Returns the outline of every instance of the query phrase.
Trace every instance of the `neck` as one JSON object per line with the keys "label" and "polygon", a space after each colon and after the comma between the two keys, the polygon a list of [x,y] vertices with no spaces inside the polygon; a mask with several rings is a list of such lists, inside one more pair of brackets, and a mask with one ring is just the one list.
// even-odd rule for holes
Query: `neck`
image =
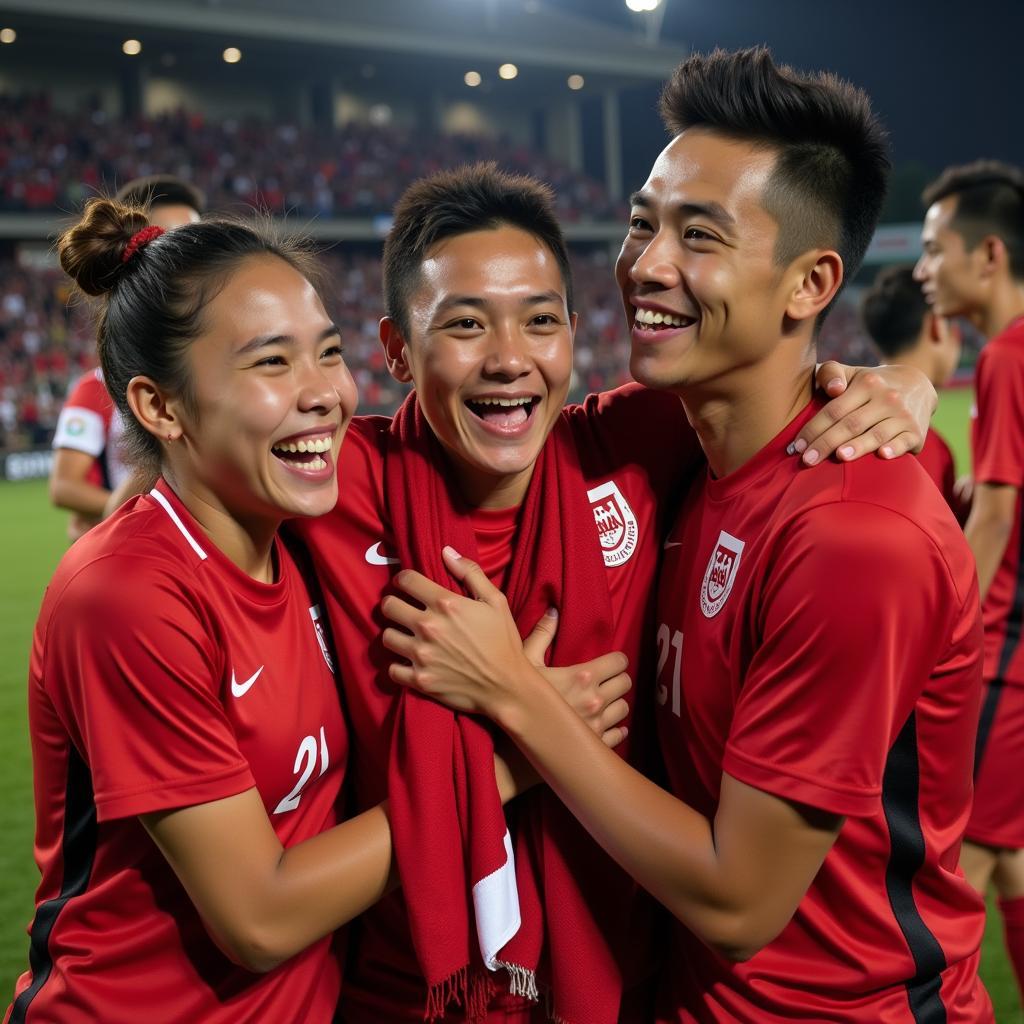
{"label": "neck", "polygon": [[527,472],[509,476],[481,476],[456,469],[459,491],[469,507],[476,509],[504,509],[516,507],[522,504],[531,480],[533,466]]}
{"label": "neck", "polygon": [[809,401],[813,390],[814,355],[813,346],[807,345],[799,359],[787,358],[786,345],[779,345],[764,361],[732,371],[724,380],[715,381],[710,385],[684,389],[680,394],[689,419],[699,438],[711,469],[716,477],[723,477],[741,467],[779,433]]}
{"label": "neck", "polygon": [[1013,320],[1024,315],[1024,282],[1018,282],[1011,279],[1006,281],[994,290],[992,300],[982,311],[977,324],[987,338],[991,338],[1003,331]]}
{"label": "neck", "polygon": [[174,473],[170,467],[165,466],[163,474],[175,493],[204,532],[222,553],[245,573],[257,581],[268,583],[274,582],[273,545],[281,520],[254,519],[247,521],[235,517],[203,487]]}

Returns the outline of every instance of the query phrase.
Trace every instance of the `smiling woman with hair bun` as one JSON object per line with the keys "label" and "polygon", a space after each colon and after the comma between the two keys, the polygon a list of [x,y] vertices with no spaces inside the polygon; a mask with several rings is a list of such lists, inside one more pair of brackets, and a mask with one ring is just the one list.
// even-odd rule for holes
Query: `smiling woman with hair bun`
{"label": "smiling woman with hair bun", "polygon": [[30,725],[35,770],[36,854],[42,877],[31,929],[30,970],[19,979],[8,1020],[160,1022],[330,1021],[342,981],[331,934],[385,892],[391,869],[390,829],[382,806],[338,824],[348,738],[315,585],[300,556],[282,543],[277,530],[285,518],[323,514],[337,501],[336,453],[357,402],[338,336],[315,286],[316,263],[309,250],[241,222],[206,221],[163,232],[140,209],[96,198],[57,243],[61,264],[84,293],[101,298],[97,339],[105,381],[123,418],[132,459],[160,476],[155,486],[77,542],[64,558],[48,590],[36,628],[30,668]]}

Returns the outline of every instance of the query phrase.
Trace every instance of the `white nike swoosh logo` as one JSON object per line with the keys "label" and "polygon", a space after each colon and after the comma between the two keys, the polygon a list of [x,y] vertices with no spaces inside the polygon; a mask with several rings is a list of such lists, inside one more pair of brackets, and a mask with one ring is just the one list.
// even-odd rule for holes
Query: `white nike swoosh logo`
{"label": "white nike swoosh logo", "polygon": [[241,683],[237,682],[234,671],[232,669],[231,690],[234,697],[238,698],[246,694],[256,681],[262,672],[264,667],[262,664],[251,677]]}
{"label": "white nike swoosh logo", "polygon": [[399,559],[385,556],[381,550],[381,542],[375,544],[370,546],[365,553],[365,560],[372,565],[380,565],[399,564]]}
{"label": "white nike swoosh logo", "polygon": [[663,546],[665,550],[669,549],[669,548],[677,546],[681,546],[681,542],[666,541]]}

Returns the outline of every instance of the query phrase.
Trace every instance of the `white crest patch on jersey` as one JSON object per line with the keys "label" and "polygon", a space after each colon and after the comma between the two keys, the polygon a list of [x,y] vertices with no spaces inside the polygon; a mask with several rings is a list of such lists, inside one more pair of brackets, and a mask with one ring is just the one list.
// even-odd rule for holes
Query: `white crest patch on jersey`
{"label": "white crest patch on jersey", "polygon": [[321,619],[321,612],[318,604],[309,608],[309,612],[312,620],[317,640],[326,663],[330,671],[334,673],[334,666],[326,636]]}
{"label": "white crest patch on jersey", "polygon": [[708,564],[703,580],[700,596],[701,610],[706,617],[711,618],[718,614],[729,596],[737,574],[745,543],[723,530],[720,534]]}
{"label": "white crest patch on jersey", "polygon": [[614,481],[609,481],[588,491],[588,499],[590,500],[605,564],[609,567],[621,565],[629,559],[636,549],[639,533],[637,520],[629,504]]}

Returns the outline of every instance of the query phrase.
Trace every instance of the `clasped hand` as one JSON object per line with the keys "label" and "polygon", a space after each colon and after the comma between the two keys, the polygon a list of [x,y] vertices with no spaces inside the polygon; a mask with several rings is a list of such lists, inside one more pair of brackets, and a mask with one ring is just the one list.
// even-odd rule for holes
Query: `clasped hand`
{"label": "clasped hand", "polygon": [[544,666],[544,656],[557,630],[557,614],[547,613],[523,642],[502,591],[494,587],[477,564],[446,547],[443,554],[450,572],[465,584],[472,598],[456,594],[412,570],[397,573],[394,584],[408,596],[388,595],[380,605],[385,616],[402,628],[388,627],[383,634],[383,645],[403,659],[392,664],[388,672],[395,683],[413,688],[459,711],[483,714],[503,727],[524,714],[529,689],[536,686],[551,685],[606,744],[614,747],[627,735],[623,725],[629,709],[624,697],[631,687],[626,656],[617,651],[585,663],[559,668]]}

